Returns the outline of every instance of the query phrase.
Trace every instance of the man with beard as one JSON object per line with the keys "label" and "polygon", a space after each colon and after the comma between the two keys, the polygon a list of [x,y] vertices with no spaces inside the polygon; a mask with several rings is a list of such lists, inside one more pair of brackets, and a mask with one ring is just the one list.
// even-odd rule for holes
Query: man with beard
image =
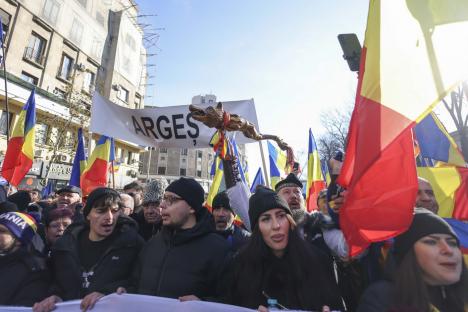
{"label": "man with beard", "polygon": [[168,185],[167,180],[163,178],[161,179],[153,180],[147,184],[142,203],[143,210],[138,213],[131,214],[131,217],[138,223],[139,229],[139,233],[146,242],[160,231],[162,225],[161,210],[160,205],[165,190]]}
{"label": "man with beard", "polygon": [[91,309],[97,301],[105,295],[112,293],[120,285],[126,285],[130,276],[132,266],[138,255],[143,244],[143,241],[136,231],[136,225],[133,220],[121,214],[120,209],[120,196],[115,190],[108,188],[98,188],[90,193],[83,211],[86,222],[82,223],[74,223],[68,227],[64,235],[58,239],[52,248],[51,257],[51,268],[54,276],[53,295],[34,305],[33,310],[42,312],[54,310],[55,303],[65,300],[81,299],[81,310]]}
{"label": "man with beard", "polygon": [[[200,184],[193,179],[182,177],[169,185],[166,189],[160,205],[163,225],[161,231],[146,244],[138,258],[132,280],[132,286],[129,291],[141,294],[174,298],[178,298],[183,301],[200,298],[204,299],[213,297],[217,297],[225,259],[229,251],[229,246],[225,239],[214,233],[214,224],[211,214],[202,206],[204,199],[204,191]],[[116,292],[123,293],[127,291],[125,287],[119,287]]]}
{"label": "man with beard", "polygon": [[430,183],[426,179],[419,177],[418,178],[418,191],[416,199],[416,207],[426,208],[435,214],[437,214],[439,209],[439,206],[436,200],[433,189]]}
{"label": "man with beard", "polygon": [[214,218],[216,228],[216,232],[225,238],[228,242],[232,251],[234,252],[241,248],[244,244],[248,242],[250,236],[249,232],[234,224],[235,214],[233,210],[230,205],[229,199],[226,190],[217,194],[214,198],[212,204],[212,214]]}

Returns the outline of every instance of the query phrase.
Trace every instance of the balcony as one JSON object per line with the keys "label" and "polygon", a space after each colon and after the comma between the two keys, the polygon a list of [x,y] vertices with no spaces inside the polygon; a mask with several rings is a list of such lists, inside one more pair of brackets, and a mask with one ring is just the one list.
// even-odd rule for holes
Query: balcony
{"label": "balcony", "polygon": [[26,47],[24,51],[23,57],[23,61],[24,60],[39,68],[43,69],[44,60],[44,56],[42,52],[42,50],[35,49],[30,47]]}

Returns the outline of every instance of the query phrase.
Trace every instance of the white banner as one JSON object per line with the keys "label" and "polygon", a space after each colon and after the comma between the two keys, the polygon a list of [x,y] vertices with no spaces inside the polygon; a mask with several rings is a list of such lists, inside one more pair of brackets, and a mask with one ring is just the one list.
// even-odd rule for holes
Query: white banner
{"label": "white banner", "polygon": [[[194,120],[191,116],[188,105],[139,109],[131,109],[116,105],[95,92],[93,98],[91,117],[90,131],[137,144],[143,146],[188,148],[202,148],[209,147],[209,142],[216,129],[206,127],[201,123]],[[239,115],[254,124],[258,130],[257,116],[253,100],[235,101],[223,102],[224,109],[230,113]],[[255,142],[239,132],[236,136],[236,143],[241,144]],[[208,107],[208,105],[198,107]]]}
{"label": "white banner", "polygon": [[[241,307],[202,301],[189,301],[181,302],[176,299],[143,295],[125,294],[119,295],[115,294],[111,294],[100,299],[96,304],[91,311],[96,312],[129,312],[145,312],[149,311],[168,312],[248,312],[257,311]],[[80,305],[81,300],[74,300],[56,304],[55,312],[82,312]],[[32,308],[14,307],[5,307],[0,307],[0,312],[7,311],[11,312],[28,311],[32,311]]]}

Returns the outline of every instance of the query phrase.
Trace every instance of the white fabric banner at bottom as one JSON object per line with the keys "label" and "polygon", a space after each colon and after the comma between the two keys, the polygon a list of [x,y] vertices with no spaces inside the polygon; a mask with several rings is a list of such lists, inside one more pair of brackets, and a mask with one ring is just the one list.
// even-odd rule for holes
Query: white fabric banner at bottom
{"label": "white fabric banner at bottom", "polygon": [[[111,294],[100,299],[90,312],[107,312],[111,311],[116,312],[144,312],[148,311],[169,312],[250,312],[254,310],[241,307],[210,302],[200,301],[189,301],[181,302],[176,299],[143,295],[125,294],[119,295],[115,294]],[[54,312],[81,312],[80,305],[81,300],[74,300],[57,304]],[[0,312],[9,311],[13,312],[26,311],[32,311],[32,308],[20,307],[12,307],[0,306]]]}

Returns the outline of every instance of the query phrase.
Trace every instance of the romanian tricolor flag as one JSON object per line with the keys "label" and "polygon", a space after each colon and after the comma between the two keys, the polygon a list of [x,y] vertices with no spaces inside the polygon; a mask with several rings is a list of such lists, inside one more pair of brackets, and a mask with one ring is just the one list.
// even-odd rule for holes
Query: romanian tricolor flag
{"label": "romanian tricolor flag", "polygon": [[81,188],[84,196],[86,195],[96,188],[100,187],[104,187],[107,185],[108,175],[108,169],[109,163],[114,160],[114,143],[112,138],[102,135],[98,141],[95,148],[91,154],[88,160],[87,165],[81,177]]}
{"label": "romanian tricolor flag", "polygon": [[211,171],[211,175],[213,176],[214,175],[211,187],[210,188],[206,201],[206,206],[209,208],[210,212],[212,208],[212,203],[214,198],[218,193],[222,191],[221,188],[222,182],[223,184],[224,173],[222,160],[216,154],[214,159]]}
{"label": "romanian tricolor flag", "polygon": [[227,152],[227,146],[228,144],[223,132],[221,131],[216,131],[210,140],[209,145],[213,147],[214,152],[218,154],[223,160]]}
{"label": "romanian tricolor flag", "polygon": [[340,211],[340,223],[350,248],[350,254],[355,255],[364,249],[372,242],[388,239],[406,230],[411,223],[416,194],[418,188],[411,131],[417,122],[421,120],[455,87],[468,77],[468,40],[459,40],[468,37],[468,0],[447,0],[443,1],[417,0],[371,0],[364,45],[361,55],[360,70],[355,106],[351,120],[345,161],[337,183],[348,189],[346,200]]}
{"label": "romanian tricolor flag", "polygon": [[315,210],[318,208],[317,203],[317,199],[320,191],[326,188],[326,185],[321,166],[321,164],[315,140],[312,133],[311,129],[309,129],[309,135],[308,158],[308,171],[306,195],[307,211]]}
{"label": "romanian tricolor flag", "polygon": [[2,176],[14,186],[18,185],[32,166],[34,155],[35,131],[36,116],[35,101],[35,89],[33,89],[28,100],[21,110],[7,146],[7,150],[2,167]]}
{"label": "romanian tricolor flag", "polygon": [[466,264],[468,264],[468,223],[461,221],[449,218],[446,218],[445,221],[447,221],[458,236],[460,243],[460,247],[464,256]]}
{"label": "romanian tricolor flag", "polygon": [[421,157],[428,158],[444,162],[455,166],[466,167],[464,158],[457,145],[438,118],[432,111],[431,113],[415,126],[414,130],[419,148],[420,154]]}
{"label": "romanian tricolor flag", "polygon": [[279,149],[276,148],[273,144],[268,141],[268,147],[270,167],[270,180],[271,188],[274,189],[276,185],[281,179],[285,174],[285,170],[287,162],[287,157],[285,153]]}
{"label": "romanian tricolor flag", "polygon": [[78,136],[78,142],[76,151],[73,163],[71,175],[70,179],[69,184],[75,186],[80,187],[80,178],[84,171],[86,167],[87,163],[87,159],[84,146],[85,146],[84,140],[82,132],[82,128],[79,128],[77,138]]}

